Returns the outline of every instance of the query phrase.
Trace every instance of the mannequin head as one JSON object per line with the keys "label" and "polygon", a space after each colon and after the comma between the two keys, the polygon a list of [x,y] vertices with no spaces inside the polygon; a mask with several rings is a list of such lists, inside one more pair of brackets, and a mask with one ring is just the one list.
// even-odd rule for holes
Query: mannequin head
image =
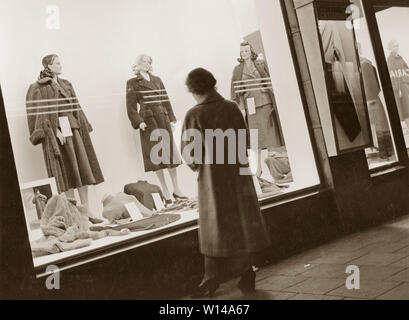
{"label": "mannequin head", "polygon": [[139,72],[152,73],[152,63],[153,61],[151,56],[144,54],[139,54],[137,58],[134,65],[132,67],[134,74],[136,74]]}
{"label": "mannequin head", "polygon": [[253,60],[253,61],[257,59],[258,56],[249,42],[245,41],[240,44],[240,58],[237,60],[241,63],[245,61]]}
{"label": "mannequin head", "polygon": [[399,43],[395,40],[391,40],[388,44],[388,48],[391,52],[392,53],[396,55],[399,53]]}
{"label": "mannequin head", "polygon": [[186,85],[189,92],[191,92],[195,100],[199,103],[203,102],[209,94],[213,92],[216,88],[217,81],[214,77],[212,73],[207,70],[203,68],[198,68],[191,71],[188,75],[186,81]]}
{"label": "mannequin head", "polygon": [[53,78],[56,76],[60,75],[62,71],[62,67],[59,58],[56,54],[52,54],[45,56],[42,60],[42,64],[44,68],[44,69],[40,74],[40,78],[43,78],[48,77]]}

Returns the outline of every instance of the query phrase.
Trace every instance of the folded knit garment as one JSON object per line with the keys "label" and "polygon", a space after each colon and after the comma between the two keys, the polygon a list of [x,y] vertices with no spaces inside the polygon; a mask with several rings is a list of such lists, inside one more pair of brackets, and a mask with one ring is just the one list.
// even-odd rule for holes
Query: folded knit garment
{"label": "folded knit garment", "polygon": [[76,201],[72,199],[68,199],[60,195],[55,195],[49,199],[43,213],[41,221],[41,230],[45,236],[54,236],[58,237],[63,235],[69,227],[77,226],[80,231],[85,231],[89,230],[89,224],[87,208],[80,206],[76,206]]}
{"label": "folded knit garment", "polygon": [[152,195],[154,193],[158,193],[163,201],[164,197],[160,187],[156,185],[148,183],[147,181],[141,180],[137,182],[125,185],[124,188],[124,193],[135,196],[138,200],[140,202],[146,207],[151,210],[155,209],[155,204]]}
{"label": "folded knit garment", "polygon": [[178,214],[161,214],[157,215],[151,217],[139,220],[128,223],[122,224],[115,226],[92,225],[90,228],[91,231],[101,231],[113,229],[112,230],[120,231],[125,228],[131,231],[137,231],[148,230],[158,228],[176,221],[182,217]]}
{"label": "folded knit garment", "polygon": [[44,210],[41,222],[41,230],[45,236],[35,241],[31,242],[31,246],[33,257],[37,257],[80,248],[88,246],[95,240],[110,236],[121,236],[131,233],[125,226],[119,230],[106,230],[98,232],[89,230],[90,223],[88,219],[89,213],[86,207],[77,205],[75,200],[68,199],[60,195],[54,195],[48,202]]}
{"label": "folded knit garment", "polygon": [[144,206],[137,200],[135,196],[129,195],[121,192],[113,196],[111,195],[106,195],[102,201],[103,205],[103,212],[102,214],[104,218],[108,219],[110,223],[113,223],[114,221],[123,219],[130,218],[126,205],[130,203],[135,203],[135,204],[143,216],[148,217],[152,216],[153,212]]}
{"label": "folded knit garment", "polygon": [[168,212],[166,213],[173,212],[179,212],[196,209],[198,208],[198,201],[194,199],[179,199],[175,201],[174,201],[172,205],[170,205],[165,208],[164,208],[159,212],[163,213]]}
{"label": "folded knit garment", "polygon": [[92,241],[91,239],[84,239],[76,240],[72,242],[68,243],[61,242],[58,238],[53,236],[43,237],[38,240],[31,242],[31,248],[33,257],[38,257],[57,253],[85,247],[90,245]]}
{"label": "folded knit garment", "polygon": [[269,155],[264,160],[269,170],[272,177],[273,177],[274,181],[278,183],[291,182],[293,181],[289,162],[288,157],[277,155]]}

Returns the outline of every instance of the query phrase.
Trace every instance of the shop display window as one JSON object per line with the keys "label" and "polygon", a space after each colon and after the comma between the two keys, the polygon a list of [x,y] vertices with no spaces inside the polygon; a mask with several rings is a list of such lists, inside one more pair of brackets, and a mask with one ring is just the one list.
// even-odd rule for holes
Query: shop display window
{"label": "shop display window", "polygon": [[367,157],[369,168],[374,169],[397,162],[396,151],[392,135],[384,97],[379,79],[378,69],[375,61],[369,33],[360,0],[353,3],[338,3],[318,2],[316,6],[316,12],[321,43],[326,82],[338,151],[340,153],[352,151],[359,149],[364,149]]}
{"label": "shop display window", "polygon": [[[46,1],[18,1],[4,0],[1,6],[1,38],[4,44],[0,52],[1,85],[35,268],[136,238],[185,225],[197,219],[197,177],[180,158],[181,130],[185,114],[196,103],[184,84],[188,72],[199,66],[212,72],[217,80],[218,92],[227,99],[236,101],[248,124],[258,135],[251,135],[249,155],[260,200],[319,185],[319,178],[280,1],[260,0],[172,0],[138,1],[131,0],[107,1],[88,0],[79,2],[55,1],[52,6]],[[162,128],[169,133],[171,149],[170,162],[155,164],[150,155],[156,144],[151,138],[152,128]]]}
{"label": "shop display window", "polygon": [[409,23],[409,8],[407,4],[404,6],[375,6],[376,18],[388,67],[394,95],[398,111],[406,147],[409,151],[409,68],[408,64],[409,60],[409,42],[407,38],[405,30],[407,30]]}

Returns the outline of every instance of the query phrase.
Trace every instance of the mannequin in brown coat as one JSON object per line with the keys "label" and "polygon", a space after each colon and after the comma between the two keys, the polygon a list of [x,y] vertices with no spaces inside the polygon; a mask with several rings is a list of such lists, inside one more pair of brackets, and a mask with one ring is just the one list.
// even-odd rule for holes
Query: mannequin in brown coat
{"label": "mannequin in brown coat", "polygon": [[[55,178],[59,193],[65,192],[68,198],[74,198],[74,190],[77,188],[82,205],[88,206],[88,186],[102,183],[104,179],[90,136],[92,128],[79,103],[72,85],[69,81],[59,78],[62,70],[58,55],[47,55],[42,61],[44,69],[41,73],[38,81],[30,85],[26,97],[28,126],[30,135],[29,139],[33,145],[42,145],[48,176]],[[63,134],[62,118],[67,118],[71,136]],[[97,222],[102,220],[91,218],[91,221]]]}

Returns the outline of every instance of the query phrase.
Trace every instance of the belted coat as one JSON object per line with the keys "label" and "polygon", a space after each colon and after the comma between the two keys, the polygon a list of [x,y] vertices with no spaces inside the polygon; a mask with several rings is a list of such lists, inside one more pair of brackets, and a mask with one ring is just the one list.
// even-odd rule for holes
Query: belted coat
{"label": "belted coat", "polygon": [[[170,168],[178,166],[181,162],[181,158],[175,145],[172,130],[171,123],[176,121],[175,115],[164,85],[160,78],[151,74],[149,81],[138,73],[135,77],[127,81],[126,103],[128,116],[132,126],[136,130],[140,129],[140,124],[144,122],[147,126],[145,130],[140,130],[141,145],[145,171],[156,171],[165,168]],[[158,148],[159,159],[151,159],[151,150],[158,145],[159,141],[164,141],[162,148]],[[160,132],[167,135],[168,139],[159,138],[156,134],[155,129],[162,129]]]}

